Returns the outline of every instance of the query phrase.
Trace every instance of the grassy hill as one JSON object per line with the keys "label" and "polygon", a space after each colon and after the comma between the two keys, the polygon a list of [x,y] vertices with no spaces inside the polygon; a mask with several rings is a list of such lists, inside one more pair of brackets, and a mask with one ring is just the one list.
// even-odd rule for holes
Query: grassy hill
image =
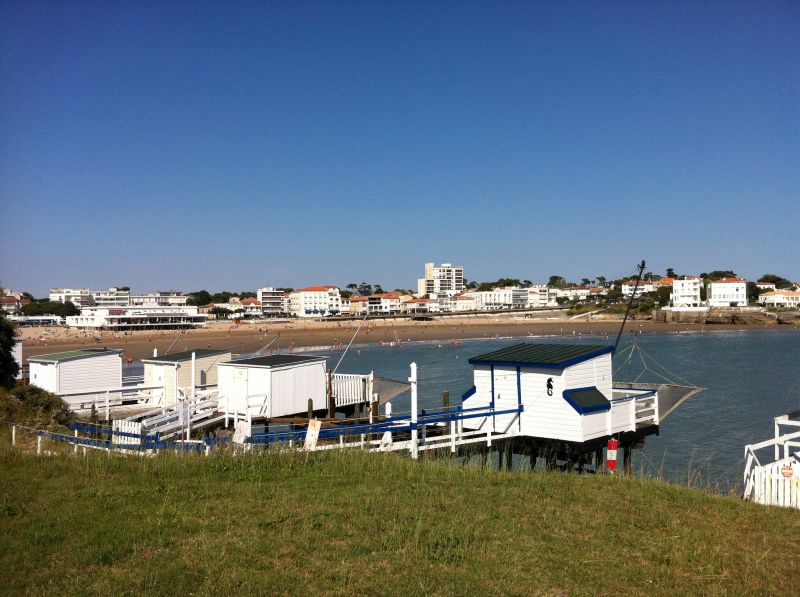
{"label": "grassy hill", "polygon": [[128,458],[95,453],[85,459],[66,456],[35,457],[13,449],[6,442],[0,448],[0,572],[4,593],[111,593],[186,594],[190,593],[327,594],[645,594],[791,594],[800,586],[800,512],[768,508],[653,481],[601,476],[579,476],[554,473],[496,472],[459,468],[444,461],[414,462],[399,456],[357,452],[300,454],[256,453],[243,456]]}

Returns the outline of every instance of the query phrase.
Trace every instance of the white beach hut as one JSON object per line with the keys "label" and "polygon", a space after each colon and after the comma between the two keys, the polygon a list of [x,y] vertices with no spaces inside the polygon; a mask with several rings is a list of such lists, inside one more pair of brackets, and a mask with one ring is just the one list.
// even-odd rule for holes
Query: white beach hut
{"label": "white beach hut", "polygon": [[58,394],[96,390],[119,389],[122,385],[122,364],[121,351],[107,348],[88,348],[65,352],[34,356],[28,359],[30,370],[30,383],[47,391]]}
{"label": "white beach hut", "polygon": [[[144,367],[144,387],[162,386],[164,390],[152,390],[152,402],[158,406],[172,406],[176,404],[179,397],[189,397],[195,392],[217,384],[218,376],[218,365],[230,361],[232,356],[231,351],[227,349],[197,349],[168,355],[151,357],[142,360]],[[192,380],[192,359],[194,359],[194,380]]]}
{"label": "white beach hut", "polygon": [[464,395],[463,408],[492,407],[498,411],[515,409],[522,405],[523,411],[517,419],[513,413],[465,421],[465,427],[479,428],[491,425],[494,431],[507,432],[509,426],[514,425],[517,435],[580,443],[636,430],[636,409],[633,397],[621,394],[616,399],[612,393],[612,346],[565,344],[535,344],[523,343],[469,359],[474,368],[474,387]]}
{"label": "white beach hut", "polygon": [[326,357],[298,355],[274,355],[245,359],[219,364],[218,372],[219,409],[234,418],[244,415],[251,417],[276,417],[307,413],[309,399],[312,400],[314,410],[326,409]]}

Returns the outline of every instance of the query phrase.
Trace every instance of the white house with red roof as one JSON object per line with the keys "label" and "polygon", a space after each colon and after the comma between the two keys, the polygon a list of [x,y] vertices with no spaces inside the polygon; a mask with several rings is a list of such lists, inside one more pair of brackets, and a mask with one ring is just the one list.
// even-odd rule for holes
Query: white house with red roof
{"label": "white house with red roof", "polygon": [[746,307],[748,303],[747,298],[747,282],[744,278],[730,277],[707,283],[706,298],[709,307]]}
{"label": "white house with red roof", "polygon": [[310,318],[339,315],[342,310],[341,294],[338,287],[330,285],[320,285],[318,286],[311,286],[295,290],[289,294],[289,311],[292,316],[303,318]]}

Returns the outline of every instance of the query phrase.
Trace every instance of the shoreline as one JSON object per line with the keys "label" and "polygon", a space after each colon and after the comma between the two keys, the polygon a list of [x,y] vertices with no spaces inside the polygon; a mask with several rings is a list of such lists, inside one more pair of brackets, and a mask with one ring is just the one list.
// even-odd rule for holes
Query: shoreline
{"label": "shoreline", "polygon": [[[61,328],[23,328],[19,335],[23,342],[24,359],[38,355],[92,347],[104,347],[122,350],[125,357],[137,360],[151,356],[155,348],[161,355],[173,344],[171,352],[204,348],[227,348],[238,354],[256,351],[273,341],[271,347],[285,352],[288,348],[325,350],[348,345],[360,322],[293,322],[232,325],[228,322],[211,324],[206,328],[189,330],[184,333],[174,330],[160,332],[146,331],[123,333],[76,330]],[[578,321],[563,319],[516,319],[496,317],[420,322],[389,320],[367,320],[352,345],[360,347],[392,342],[449,341],[476,340],[498,338],[607,336],[611,341],[618,332],[622,320]],[[666,323],[649,320],[628,320],[623,334],[644,333],[709,333],[752,330],[798,330],[792,325],[767,326],[759,325]]]}

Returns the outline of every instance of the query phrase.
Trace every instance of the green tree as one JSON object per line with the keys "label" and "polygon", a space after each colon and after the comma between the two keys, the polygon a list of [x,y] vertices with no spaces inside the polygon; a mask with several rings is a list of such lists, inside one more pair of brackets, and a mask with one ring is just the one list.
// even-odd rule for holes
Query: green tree
{"label": "green tree", "polygon": [[214,307],[208,312],[212,315],[219,319],[227,319],[231,313],[228,309],[221,307]]}
{"label": "green tree", "polygon": [[53,301],[39,301],[30,303],[23,305],[22,310],[23,314],[27,316],[37,316],[54,315],[60,317],[79,315],[80,311],[72,302],[68,301],[64,303]]}
{"label": "green tree", "polygon": [[657,290],[655,294],[657,299],[658,304],[661,306],[668,306],[670,302],[671,298],[672,288],[669,286],[660,286]]}
{"label": "green tree", "polygon": [[555,275],[551,275],[547,285],[551,287],[560,288],[566,287],[567,285],[566,279],[562,276]]}
{"label": "green tree", "polygon": [[211,296],[209,292],[205,290],[201,290],[193,292],[187,294],[187,305],[194,306],[201,306],[208,305],[211,301]]}
{"label": "green tree", "polygon": [[602,276],[597,276],[597,283],[602,286],[605,286],[607,279],[606,277],[601,275]]}
{"label": "green tree", "polygon": [[674,268],[670,267],[666,269],[666,277],[672,278],[676,278],[678,277],[675,272]]}
{"label": "green tree", "polygon": [[776,285],[776,289],[789,289],[794,286],[793,282],[787,279],[782,277],[775,274],[763,274],[758,280],[759,283],[771,283]]}
{"label": "green tree", "polygon": [[715,270],[709,273],[704,273],[700,275],[700,278],[704,279],[708,282],[709,281],[714,281],[719,280],[725,278],[737,277],[736,273],[731,270]]}
{"label": "green tree", "polygon": [[16,383],[16,377],[19,371],[19,365],[15,360],[13,356],[13,351],[16,341],[15,337],[16,331],[15,327],[11,322],[7,320],[4,314],[0,314],[0,387],[12,388]]}
{"label": "green tree", "polygon": [[755,282],[748,281],[746,285],[747,299],[749,304],[754,304],[758,302],[759,295],[762,291],[758,287]]}

